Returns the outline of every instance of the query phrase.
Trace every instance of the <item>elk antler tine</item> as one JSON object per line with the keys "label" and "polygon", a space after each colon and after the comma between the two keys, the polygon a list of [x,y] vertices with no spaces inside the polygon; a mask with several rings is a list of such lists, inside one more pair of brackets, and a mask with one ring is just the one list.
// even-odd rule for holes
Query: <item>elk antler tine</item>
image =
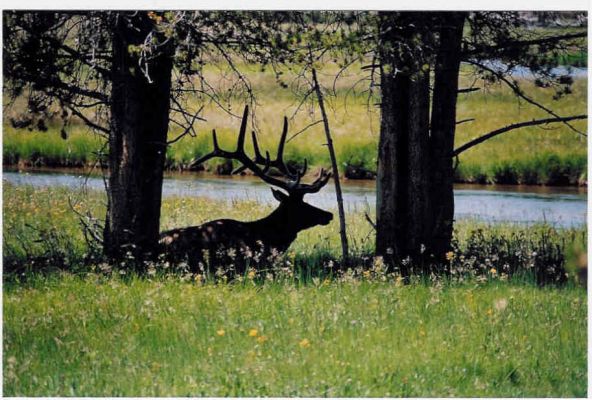
{"label": "elk antler tine", "polygon": [[296,179],[295,184],[296,186],[300,184],[300,181],[303,175],[302,172],[302,170],[297,170],[296,173]]}
{"label": "elk antler tine", "polygon": [[248,105],[246,105],[244,110],[239,133],[237,144],[237,148],[236,152],[244,152],[244,145],[246,129],[248,117]]}
{"label": "elk antler tine", "polygon": [[302,169],[301,170],[301,176],[304,176],[306,173],[308,167],[307,160],[305,157],[304,161],[304,165]]}
{"label": "elk antler tine", "polygon": [[242,172],[246,169],[247,169],[247,166],[243,165],[240,166],[234,170],[231,174],[233,175],[238,174]]}
{"label": "elk antler tine", "polygon": [[284,121],[283,128],[280,140],[278,147],[276,160],[278,168],[282,169],[283,174],[284,173],[289,172],[284,163],[283,158],[284,147],[287,135],[288,127],[288,121],[286,116],[284,116]]}
{"label": "elk antler tine", "polygon": [[253,146],[255,154],[255,162],[263,162],[264,160],[260,152],[257,140],[255,131],[253,129],[252,132],[252,136]]}
{"label": "elk antler tine", "polygon": [[268,151],[266,151],[266,155],[265,164],[263,171],[264,174],[267,173],[271,165],[270,156]]}

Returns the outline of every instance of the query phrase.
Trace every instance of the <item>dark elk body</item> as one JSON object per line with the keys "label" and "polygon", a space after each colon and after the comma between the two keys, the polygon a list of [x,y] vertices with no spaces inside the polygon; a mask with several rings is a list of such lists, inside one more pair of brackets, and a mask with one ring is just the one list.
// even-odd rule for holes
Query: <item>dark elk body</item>
{"label": "dark elk body", "polygon": [[[254,159],[249,158],[244,151],[244,145],[248,108],[245,108],[236,152],[222,151],[218,146],[215,131],[213,133],[214,151],[194,162],[199,164],[213,157],[221,157],[239,161],[243,164],[236,172],[247,168],[264,181],[287,191],[288,195],[272,189],[274,196],[280,203],[279,207],[266,217],[252,222],[244,222],[227,219],[211,221],[201,225],[170,230],[162,233],[160,242],[167,259],[176,262],[186,259],[193,271],[197,271],[201,264],[213,267],[233,265],[235,272],[241,273],[244,269],[246,255],[255,253],[261,258],[265,258],[275,250],[279,252],[285,251],[296,238],[300,231],[319,225],[328,225],[333,218],[332,214],[304,202],[302,197],[307,193],[317,193],[327,182],[330,175],[322,170],[318,178],[311,185],[299,182],[306,171],[306,165],[300,170],[293,172],[283,163],[283,150],[287,133],[287,120],[284,118],[284,127],[278,150],[277,158],[272,161],[267,153],[265,158],[260,154],[254,132],[252,136],[255,153]],[[268,174],[270,167],[276,168],[286,179],[281,179]]]}

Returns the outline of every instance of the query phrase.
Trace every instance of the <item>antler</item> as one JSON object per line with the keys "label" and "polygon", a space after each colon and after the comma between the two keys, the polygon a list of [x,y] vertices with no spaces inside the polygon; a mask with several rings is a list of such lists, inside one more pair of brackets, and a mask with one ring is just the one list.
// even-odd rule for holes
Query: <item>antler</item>
{"label": "antler", "polygon": [[[295,170],[297,171],[292,173],[283,160],[283,154],[288,128],[287,118],[284,116],[284,124],[278,148],[277,155],[275,160],[270,160],[269,151],[264,158],[260,152],[255,133],[256,132],[252,131],[252,138],[255,155],[254,159],[249,158],[244,151],[245,138],[248,115],[248,104],[244,110],[239,133],[236,150],[232,152],[220,149],[218,143],[215,128],[212,133],[214,150],[189,164],[195,166],[215,157],[238,160],[242,165],[232,173],[237,173],[249,168],[253,173],[267,183],[285,190],[292,195],[301,195],[318,192],[328,181],[331,173],[321,169],[319,176],[312,184],[304,184],[300,182],[301,178],[307,172],[307,160],[305,159],[303,168]],[[288,180],[282,180],[268,174],[270,167],[275,167]]]}

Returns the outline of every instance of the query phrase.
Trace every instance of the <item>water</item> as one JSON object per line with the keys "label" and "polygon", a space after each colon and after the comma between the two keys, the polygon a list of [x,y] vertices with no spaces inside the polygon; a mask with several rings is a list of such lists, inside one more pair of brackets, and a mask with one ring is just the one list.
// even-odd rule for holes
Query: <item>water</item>
{"label": "water", "polygon": [[[507,222],[528,223],[546,222],[559,227],[577,226],[586,224],[587,198],[585,191],[574,188],[552,188],[501,186],[459,185],[455,187],[455,219],[474,218],[490,222]],[[164,178],[163,196],[188,196],[205,197],[217,201],[229,201],[239,199],[252,200],[264,203],[271,203],[275,202],[268,185],[250,177],[216,178],[191,174],[169,174]],[[88,188],[104,190],[102,177],[89,177],[69,172],[49,173],[36,173],[3,172],[3,181],[18,185],[32,185],[36,187],[63,186],[73,190],[80,189],[85,182]],[[367,211],[374,210],[376,199],[374,182],[354,182],[343,185],[343,195],[346,212]],[[317,194],[305,196],[308,202],[324,209],[335,209],[335,195],[333,187],[329,184]]]}
{"label": "water", "polygon": [[[567,75],[576,78],[587,78],[588,72],[588,68],[586,67],[558,66],[550,70],[550,73],[558,76]],[[535,79],[537,75],[528,67],[524,66],[515,66],[508,71],[515,77],[519,77],[529,79]],[[508,66],[500,60],[484,60],[486,61],[481,61],[484,65],[499,72],[505,72],[508,70]]]}

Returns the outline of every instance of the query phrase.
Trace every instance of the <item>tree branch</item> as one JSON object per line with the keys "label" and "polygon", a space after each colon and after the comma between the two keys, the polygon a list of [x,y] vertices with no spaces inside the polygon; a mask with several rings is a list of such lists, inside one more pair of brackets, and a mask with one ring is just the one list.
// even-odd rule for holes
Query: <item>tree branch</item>
{"label": "tree branch", "polygon": [[[521,88],[515,82],[511,82],[504,74],[497,71],[477,61],[472,60],[468,60],[467,63],[471,64],[488,71],[502,81],[511,88],[514,93],[519,97],[538,108],[543,110],[554,117],[562,118],[552,110],[537,102],[531,98],[524,94]],[[565,121],[562,122],[567,126],[573,131],[583,136],[587,136],[587,135],[573,127],[572,125]]]}
{"label": "tree branch", "polygon": [[475,118],[466,118],[468,119],[464,119],[456,122],[456,125],[458,125],[469,122],[475,121]]}
{"label": "tree branch", "polygon": [[104,127],[93,122],[79,111],[71,105],[67,105],[66,107],[75,115],[82,120],[85,124],[91,128],[104,133],[108,135],[110,134],[110,130]]}
{"label": "tree branch", "polygon": [[526,47],[536,45],[546,45],[568,40],[583,38],[587,38],[587,32],[576,33],[554,36],[549,36],[530,40],[518,41],[511,41],[506,43],[495,45],[485,45],[466,50],[462,53],[463,57],[467,57],[476,56],[483,53],[498,52],[519,47]]}
{"label": "tree branch", "polygon": [[529,121],[513,124],[507,126],[490,132],[468,142],[453,151],[452,156],[454,157],[471,148],[491,138],[506,132],[524,127],[548,124],[560,122],[565,123],[566,121],[586,119],[588,115],[577,115],[577,116],[549,118]]}
{"label": "tree branch", "polygon": [[467,88],[464,88],[458,89],[457,93],[460,94],[464,93],[468,93],[481,90],[479,89],[481,88],[476,88],[471,87]]}

